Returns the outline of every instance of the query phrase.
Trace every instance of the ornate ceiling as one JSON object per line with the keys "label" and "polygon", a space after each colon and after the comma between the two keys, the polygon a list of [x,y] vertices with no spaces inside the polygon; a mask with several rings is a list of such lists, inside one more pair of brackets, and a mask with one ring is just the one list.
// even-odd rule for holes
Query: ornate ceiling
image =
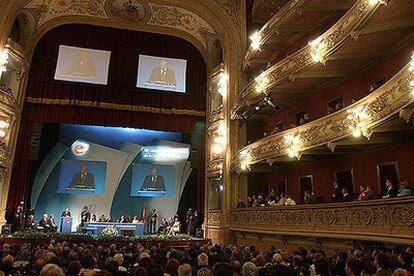
{"label": "ornate ceiling", "polygon": [[[194,43],[206,50],[208,49],[209,39],[218,37],[217,31],[201,16],[192,10],[170,3],[159,3],[137,0],[32,0],[26,4],[24,10],[32,14],[35,20],[35,30],[50,29],[51,22],[65,17],[69,19],[78,18],[82,18],[96,20],[110,24],[114,22],[117,27],[120,23],[129,28],[140,30],[145,30],[149,27],[167,29],[182,32],[191,37]],[[239,16],[241,7],[239,0],[211,0],[213,5],[216,5],[225,16],[236,26],[241,26]],[[194,11],[198,5],[194,5]]]}

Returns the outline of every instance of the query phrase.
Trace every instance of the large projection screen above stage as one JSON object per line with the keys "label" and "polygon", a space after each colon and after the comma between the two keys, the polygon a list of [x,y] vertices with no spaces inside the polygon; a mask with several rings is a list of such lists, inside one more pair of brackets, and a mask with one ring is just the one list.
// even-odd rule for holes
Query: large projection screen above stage
{"label": "large projection screen above stage", "polygon": [[109,67],[111,52],[107,51],[60,45],[55,75],[55,80],[60,80],[73,82],[77,82],[107,85]]}
{"label": "large projection screen above stage", "polygon": [[139,61],[137,81],[137,87],[142,88],[186,93],[186,60],[143,55],[139,55]]}

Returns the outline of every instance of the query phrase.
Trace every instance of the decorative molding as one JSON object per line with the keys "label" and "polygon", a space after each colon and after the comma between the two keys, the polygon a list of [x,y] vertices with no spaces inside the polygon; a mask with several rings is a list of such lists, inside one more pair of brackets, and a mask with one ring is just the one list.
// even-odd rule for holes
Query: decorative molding
{"label": "decorative molding", "polygon": [[152,107],[127,104],[119,104],[103,102],[83,101],[79,100],[61,99],[35,98],[31,97],[27,97],[26,102],[34,104],[60,105],[80,106],[85,107],[99,108],[138,112],[152,113],[168,115],[183,115],[201,117],[206,116],[204,111],[191,110],[183,109],[168,109]]}
{"label": "decorative molding", "polygon": [[[330,55],[338,49],[346,40],[350,38],[350,34],[364,22],[366,22],[379,6],[379,4],[374,5],[370,5],[368,0],[357,0],[353,7],[336,23],[332,27],[319,37],[319,41],[324,44],[324,56],[327,60]],[[267,81],[265,89],[269,89],[285,79],[288,79],[293,74],[303,70],[316,63],[312,57],[312,45],[306,45],[306,46],[272,66],[261,74],[267,77]],[[235,103],[231,111],[231,115],[232,119],[239,119],[243,108],[255,103],[264,98],[265,94],[256,92],[256,82],[253,78],[247,85],[237,96]]]}
{"label": "decorative molding", "polygon": [[207,225],[216,225],[221,224],[223,214],[222,210],[208,210],[207,213],[207,217],[206,222],[207,220]]}
{"label": "decorative molding", "polygon": [[196,14],[186,9],[179,7],[173,6],[161,5],[153,3],[149,3],[150,8],[151,12],[151,17],[147,23],[148,25],[159,26],[167,27],[177,29],[191,34],[199,40],[207,48],[207,37],[203,34],[216,34],[212,28],[206,21]]}
{"label": "decorative molding", "polygon": [[[307,0],[292,0],[287,3],[270,18],[268,22],[259,30],[259,32],[261,39],[261,45],[265,44],[273,35],[279,32],[281,25],[288,21],[290,18],[298,13],[300,9]],[[248,66],[250,61],[259,50],[249,47],[246,53],[245,57],[245,61],[244,67]]]}
{"label": "decorative molding", "polygon": [[233,159],[232,166],[232,170],[240,171],[241,163],[246,161],[249,165],[265,161],[271,164],[275,157],[289,153],[289,146],[284,139],[288,136],[296,136],[300,141],[300,147],[296,151],[301,152],[311,148],[326,144],[332,150],[334,150],[334,141],[341,139],[352,134],[353,130],[349,127],[353,122],[349,115],[348,110],[363,109],[367,116],[364,120],[364,128],[363,135],[369,137],[372,132],[372,128],[398,113],[404,108],[413,102],[414,98],[410,93],[409,84],[410,73],[408,69],[410,65],[405,65],[393,78],[369,95],[344,109],[319,119],[291,129],[273,134],[251,144],[237,152]]}
{"label": "decorative molding", "polygon": [[224,161],[223,158],[220,157],[212,160],[211,159],[207,167],[207,178],[213,178],[221,176],[223,172],[223,165]]}
{"label": "decorative molding", "polygon": [[104,20],[109,23],[118,21],[132,25],[144,25],[160,27],[165,27],[179,30],[191,35],[195,38],[207,49],[207,44],[208,36],[216,34],[212,27],[202,18],[195,13],[184,8],[154,3],[146,3],[136,2],[143,8],[137,20],[124,18],[115,15],[113,11],[113,3],[119,0],[87,0],[83,1],[77,0],[63,0],[59,1],[43,0],[33,0],[26,5],[25,9],[33,14],[36,19],[36,29],[38,29],[54,19],[67,16],[84,16]]}
{"label": "decorative molding", "polygon": [[401,241],[414,244],[414,196],[389,199],[373,200],[372,201],[328,204],[303,205],[280,207],[264,207],[232,209],[230,212],[230,230],[241,232],[264,233],[271,233],[277,235],[292,235],[312,237],[326,237],[349,238],[380,241],[385,239],[397,242]]}
{"label": "decorative molding", "polygon": [[18,113],[18,109],[16,100],[13,95],[12,91],[8,88],[6,87],[0,86],[0,109],[6,113],[7,113],[14,117]]}

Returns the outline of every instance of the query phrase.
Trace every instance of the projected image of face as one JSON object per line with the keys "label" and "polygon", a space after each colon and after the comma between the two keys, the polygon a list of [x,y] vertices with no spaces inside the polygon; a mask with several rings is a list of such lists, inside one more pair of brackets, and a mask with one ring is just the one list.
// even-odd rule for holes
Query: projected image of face
{"label": "projected image of face", "polygon": [[155,67],[152,71],[150,76],[147,82],[145,83],[148,85],[165,86],[171,88],[175,88],[177,85],[175,74],[174,70],[170,69],[166,60],[162,59],[160,62],[159,67]]}
{"label": "projected image of face", "polygon": [[165,182],[164,181],[164,177],[158,175],[158,171],[155,167],[151,169],[151,175],[146,176],[144,180],[143,184],[140,190],[140,191],[153,192],[165,192],[166,190]]}
{"label": "projected image of face", "polygon": [[75,59],[72,61],[68,70],[66,76],[71,77],[80,77],[85,78],[96,79],[96,66],[93,60],[91,60],[89,56],[89,52],[85,50],[81,51],[80,50],[79,58]]}
{"label": "projected image of face", "polygon": [[87,190],[94,190],[95,188],[94,174],[88,172],[88,168],[86,164],[82,164],[81,167],[80,171],[74,174],[72,178],[71,182],[68,188],[66,189],[70,190],[74,189]]}

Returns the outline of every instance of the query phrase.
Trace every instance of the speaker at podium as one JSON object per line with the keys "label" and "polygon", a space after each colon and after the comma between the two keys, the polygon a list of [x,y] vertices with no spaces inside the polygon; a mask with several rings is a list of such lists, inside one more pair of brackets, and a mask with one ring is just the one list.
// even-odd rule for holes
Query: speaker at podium
{"label": "speaker at podium", "polygon": [[73,218],[71,217],[61,217],[60,232],[63,233],[71,233]]}

